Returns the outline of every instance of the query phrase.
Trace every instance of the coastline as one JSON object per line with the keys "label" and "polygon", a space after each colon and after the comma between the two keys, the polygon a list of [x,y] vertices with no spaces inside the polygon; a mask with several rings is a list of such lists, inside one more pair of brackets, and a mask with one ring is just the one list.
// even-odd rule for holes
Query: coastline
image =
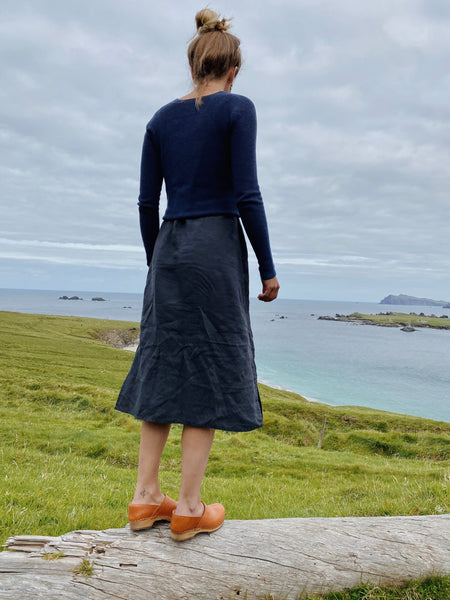
{"label": "coastline", "polygon": [[340,405],[333,405],[324,401],[319,399],[306,396],[296,391],[282,386],[274,383],[272,381],[262,378],[258,377],[258,383],[266,386],[274,390],[278,390],[287,392],[298,395],[309,402],[329,406],[337,407]]}
{"label": "coastline", "polygon": [[[450,350],[450,337],[444,332],[430,328],[419,329],[414,335],[406,335],[386,327],[358,327],[317,320],[318,315],[350,314],[356,312],[363,314],[379,312],[380,306],[375,304],[285,300],[280,299],[275,309],[256,301],[252,303],[252,326],[256,352],[258,379],[274,388],[292,391],[314,402],[321,402],[331,406],[359,406],[400,414],[406,414],[450,422],[450,410],[448,358]],[[74,327],[90,328],[91,336],[100,331],[115,329],[126,330],[131,334],[133,327],[139,328],[140,295],[120,294],[105,295],[106,302],[70,302],[56,299],[64,290],[53,292],[16,291],[12,294],[7,290],[0,290],[0,305],[3,312],[9,312],[12,320],[22,315],[18,323],[28,315],[38,315],[60,331],[73,320]],[[448,311],[438,308],[403,307],[404,312],[412,310],[429,314],[433,311],[438,317]],[[115,347],[130,346],[134,339],[120,341]],[[271,341],[270,345],[266,344],[268,334]],[[285,319],[276,318],[280,314],[285,315]],[[128,351],[136,350],[134,345]]]}

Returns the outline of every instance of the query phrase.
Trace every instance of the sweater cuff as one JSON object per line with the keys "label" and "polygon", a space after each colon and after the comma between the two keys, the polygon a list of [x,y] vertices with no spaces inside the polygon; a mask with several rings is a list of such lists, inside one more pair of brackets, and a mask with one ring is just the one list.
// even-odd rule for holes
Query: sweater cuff
{"label": "sweater cuff", "polygon": [[260,276],[262,281],[271,279],[275,277],[276,277],[276,272],[273,263],[271,265],[267,265],[261,266],[259,268]]}

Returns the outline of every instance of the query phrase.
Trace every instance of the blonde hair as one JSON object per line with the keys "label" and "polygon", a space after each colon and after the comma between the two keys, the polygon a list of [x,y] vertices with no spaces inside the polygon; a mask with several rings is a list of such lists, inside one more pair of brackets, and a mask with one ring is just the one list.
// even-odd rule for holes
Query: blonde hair
{"label": "blonde hair", "polygon": [[[212,80],[222,78],[231,68],[236,67],[239,71],[241,64],[240,39],[228,32],[230,19],[222,18],[215,12],[209,9],[203,9],[196,14],[195,19],[197,32],[190,44],[187,52],[194,82],[199,89]],[[201,105],[201,96],[197,102]]]}

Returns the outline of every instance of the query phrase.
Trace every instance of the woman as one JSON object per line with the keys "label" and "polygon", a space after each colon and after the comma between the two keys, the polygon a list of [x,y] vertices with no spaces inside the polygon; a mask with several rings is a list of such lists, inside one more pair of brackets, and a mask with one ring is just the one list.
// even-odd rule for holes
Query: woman
{"label": "woman", "polygon": [[[262,285],[260,300],[268,302],[277,297],[279,287],[271,255],[265,213],[257,181],[255,156],[256,122],[254,106],[246,97],[229,93],[241,65],[240,40],[228,32],[229,24],[208,8],[196,14],[197,34],[187,50],[194,86],[191,93],[162,107],[147,125],[142,154],[139,204],[141,229],[149,270],[144,296],[140,343],[115,407],[142,420],[138,473],[135,495],[129,507],[130,527],[135,530],[151,527],[156,520],[171,520],[171,537],[176,540],[188,539],[198,533],[216,531],[224,522],[225,510],[221,504],[203,505],[200,490],[215,430],[248,431],[262,426],[262,410],[257,386],[253,343],[249,317],[247,253],[239,216],[258,259]],[[158,480],[160,460],[172,422],[182,424],[182,474],[178,503],[161,493]],[[159,198],[164,179],[168,204],[159,230]]]}

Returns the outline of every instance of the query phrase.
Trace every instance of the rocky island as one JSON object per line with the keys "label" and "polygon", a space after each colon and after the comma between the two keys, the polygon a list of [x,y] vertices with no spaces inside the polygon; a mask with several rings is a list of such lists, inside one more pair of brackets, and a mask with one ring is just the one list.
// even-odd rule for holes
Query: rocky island
{"label": "rocky island", "polygon": [[349,322],[361,325],[374,325],[384,327],[391,327],[400,328],[404,331],[409,332],[415,331],[415,328],[450,329],[450,320],[447,314],[439,317],[433,314],[428,316],[423,313],[418,314],[414,313],[397,313],[393,312],[379,313],[375,315],[369,314],[362,314],[357,312],[349,315],[342,315],[336,314],[335,317],[327,316],[319,316],[318,320],[338,321]]}
{"label": "rocky island", "polygon": [[382,299],[378,304],[398,305],[409,306],[441,306],[445,308],[450,308],[450,302],[442,300],[434,300],[427,298],[422,298],[406,295],[405,294],[393,295],[391,294]]}
{"label": "rocky island", "polygon": [[[68,295],[64,295],[59,297],[59,300],[82,300],[84,299],[80,297],[75,295],[70,297],[66,296]],[[91,300],[94,301],[104,301],[106,300],[102,297],[92,297]]]}

